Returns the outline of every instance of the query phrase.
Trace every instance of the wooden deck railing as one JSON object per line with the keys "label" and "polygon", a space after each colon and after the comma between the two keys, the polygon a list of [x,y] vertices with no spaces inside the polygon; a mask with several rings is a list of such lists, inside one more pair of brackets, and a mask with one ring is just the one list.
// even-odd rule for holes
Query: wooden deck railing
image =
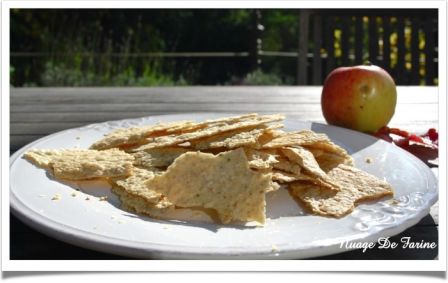
{"label": "wooden deck railing", "polygon": [[[435,85],[438,74],[438,32],[438,17],[437,10],[431,9],[405,10],[397,9],[387,10],[383,9],[355,10],[326,10],[299,10],[299,39],[297,84],[302,85],[320,85],[330,71],[339,66],[357,65],[369,61],[386,69],[395,79],[397,84],[404,85]],[[340,46],[338,55],[335,52],[335,43]]]}

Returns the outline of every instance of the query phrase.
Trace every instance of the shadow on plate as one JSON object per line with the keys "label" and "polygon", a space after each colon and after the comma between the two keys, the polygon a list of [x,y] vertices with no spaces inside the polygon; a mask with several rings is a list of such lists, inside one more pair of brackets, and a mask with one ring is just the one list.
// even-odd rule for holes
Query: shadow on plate
{"label": "shadow on plate", "polygon": [[367,134],[344,128],[335,126],[329,126],[324,124],[316,123],[311,123],[311,130],[320,133],[326,133],[333,142],[347,150],[350,155],[362,150],[378,142],[385,142]]}
{"label": "shadow on plate", "polygon": [[[242,230],[260,228],[253,222],[246,223],[242,222],[223,225],[219,223],[217,213],[211,209],[184,209],[180,208],[168,214],[162,219],[155,218],[144,215],[131,212],[122,209],[120,199],[111,190],[110,186],[106,181],[100,180],[82,181],[78,182],[72,181],[63,181],[55,179],[48,171],[46,176],[53,181],[59,182],[71,188],[75,191],[88,195],[97,199],[103,199],[122,212],[121,216],[168,225],[179,225],[205,229],[216,232],[220,229],[237,229]],[[277,191],[266,194],[266,218],[271,220],[283,217],[290,217],[305,216],[306,214],[296,201],[291,197],[286,189],[282,187]]]}

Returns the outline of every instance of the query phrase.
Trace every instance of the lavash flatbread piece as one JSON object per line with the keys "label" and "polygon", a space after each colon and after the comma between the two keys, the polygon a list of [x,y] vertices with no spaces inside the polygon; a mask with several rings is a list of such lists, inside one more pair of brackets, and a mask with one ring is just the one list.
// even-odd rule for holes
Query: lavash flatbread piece
{"label": "lavash flatbread piece", "polygon": [[327,174],[340,185],[341,190],[336,192],[310,182],[295,182],[290,184],[289,187],[291,194],[298,198],[312,213],[324,216],[341,217],[351,212],[354,208],[356,204],[363,201],[376,200],[386,196],[393,195],[393,189],[388,183],[372,175],[350,166],[340,164]]}
{"label": "lavash flatbread piece", "polygon": [[61,155],[65,152],[67,151],[65,150],[43,149],[31,149],[24,153],[23,157],[33,164],[39,167],[46,169],[51,170],[51,162],[56,156]]}
{"label": "lavash flatbread piece", "polygon": [[186,152],[191,151],[191,149],[179,147],[166,147],[164,148],[159,148],[149,149],[145,151],[138,151],[130,154],[135,157],[134,166],[150,169],[154,168],[167,167],[179,156]]}
{"label": "lavash flatbread piece", "polygon": [[164,136],[153,138],[147,139],[148,143],[145,144],[132,150],[134,152],[142,150],[147,150],[153,148],[172,146],[183,143],[188,141],[192,141],[227,132],[240,129],[249,128],[282,120],[284,119],[284,115],[261,115],[263,116],[249,117],[251,118],[241,119],[240,121],[230,124],[223,123],[223,124],[218,123],[208,127],[192,132],[178,135],[174,135]]}
{"label": "lavash flatbread piece", "polygon": [[102,151],[83,149],[66,149],[62,150],[40,149],[33,149],[28,151],[24,155],[25,158],[34,164],[49,170],[53,173],[54,177],[58,179],[75,180],[83,180],[102,177],[103,178],[122,176],[128,176],[132,174],[134,157],[118,149],[111,149]]}
{"label": "lavash flatbread piece", "polygon": [[277,158],[278,162],[273,164],[273,168],[276,169],[287,172],[294,175],[301,175],[302,173],[302,167],[298,164],[287,159],[288,158],[281,157],[279,157]]}
{"label": "lavash flatbread piece", "polygon": [[176,159],[166,172],[151,179],[146,184],[149,188],[166,196],[168,200],[178,207],[201,207],[214,209],[218,214],[220,221],[225,224],[237,221],[256,221],[262,224],[265,222],[265,192],[271,187],[271,178],[270,174],[264,174],[252,171],[249,167],[247,159],[242,148],[215,155],[201,152],[187,152]]}
{"label": "lavash flatbread piece", "polygon": [[171,205],[167,205],[169,202],[162,201],[158,203],[151,202],[144,197],[130,193],[124,187],[116,185],[112,185],[112,192],[117,195],[120,201],[121,208],[127,211],[143,214],[159,219],[164,219],[167,213],[174,210],[176,208]]}
{"label": "lavash flatbread piece", "polygon": [[290,160],[297,163],[304,171],[302,174],[312,178],[315,183],[319,184],[328,188],[332,190],[340,190],[339,185],[321,169],[318,163],[311,152],[304,148],[299,146],[292,147],[285,147],[280,149],[286,156]]}
{"label": "lavash flatbread piece", "polygon": [[292,132],[279,131],[283,124],[271,124],[285,118],[281,115],[261,115],[252,113],[238,116],[222,118],[200,122],[184,121],[115,130],[92,145],[91,149],[53,150],[30,150],[23,156],[34,164],[50,171],[59,179],[86,180],[99,177],[107,179],[118,196],[124,209],[160,219],[189,219],[188,213],[196,212],[206,214],[216,221],[226,224],[230,223],[256,221],[262,225],[265,221],[265,194],[279,189],[281,184],[288,186],[290,193],[315,214],[327,216],[340,217],[350,212],[358,202],[393,194],[392,188],[386,182],[353,167],[353,160],[346,150],[332,142],[326,135],[307,130]]}
{"label": "lavash flatbread piece", "polygon": [[295,132],[287,132],[275,138],[269,142],[264,145],[263,148],[279,148],[286,147],[301,146],[311,150],[321,150],[327,152],[336,154],[349,159],[350,157],[346,150],[332,142],[326,134],[318,133],[314,132],[310,130],[302,130]]}
{"label": "lavash flatbread piece", "polygon": [[318,143],[322,143],[331,142],[328,137],[324,134],[316,133],[310,130],[300,130],[302,131],[286,132],[280,133],[280,135],[264,145],[263,148],[279,148],[297,145],[301,145],[302,146],[306,145],[310,145]]}
{"label": "lavash flatbread piece", "polygon": [[288,183],[293,182],[299,180],[298,176],[294,174],[279,170],[272,170],[272,180],[281,183]]}
{"label": "lavash flatbread piece", "polygon": [[152,179],[158,174],[162,174],[162,171],[158,171],[157,169],[150,170],[141,168],[134,168],[133,174],[127,177],[115,178],[110,178],[110,183],[115,187],[119,187],[124,192],[128,195],[139,197],[147,203],[151,203],[154,208],[163,208],[168,207],[172,205],[162,194],[147,187],[145,184],[148,180]]}
{"label": "lavash flatbread piece", "polygon": [[342,156],[337,154],[326,152],[322,152],[322,153],[316,156],[313,152],[313,154],[319,166],[324,172],[328,172],[339,165],[340,164],[342,164],[350,166],[354,166],[354,161],[352,157],[348,155],[346,156]]}
{"label": "lavash flatbread piece", "polygon": [[94,149],[101,150],[118,147],[122,147],[124,146],[128,147],[132,145],[139,144],[145,141],[145,139],[151,136],[167,135],[178,132],[184,130],[194,130],[197,124],[191,121],[179,121],[177,122],[173,122],[161,123],[154,125],[138,127],[122,128],[115,130],[108,134],[102,139],[98,141],[91,145],[90,149]]}
{"label": "lavash flatbread piece", "polygon": [[239,147],[247,147],[256,148],[260,147],[259,140],[263,135],[267,135],[274,130],[283,127],[282,123],[269,126],[262,125],[246,128],[239,129],[232,131],[225,132],[220,134],[214,135],[201,139],[197,140],[193,143],[192,147],[197,150],[204,150],[212,148],[220,148],[233,149]]}
{"label": "lavash flatbread piece", "polygon": [[249,167],[255,169],[268,169],[272,168],[274,164],[278,163],[278,156],[275,152],[261,151],[256,149],[245,147],[243,149],[245,153],[249,163]]}

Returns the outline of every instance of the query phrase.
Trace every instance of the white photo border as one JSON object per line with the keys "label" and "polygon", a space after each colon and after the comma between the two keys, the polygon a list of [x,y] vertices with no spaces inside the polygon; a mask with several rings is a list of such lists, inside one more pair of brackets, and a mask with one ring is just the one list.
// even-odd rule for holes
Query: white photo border
{"label": "white photo border", "polygon": [[[2,173],[1,177],[2,189],[1,195],[2,209],[2,241],[1,258],[3,271],[446,271],[446,134],[446,96],[447,92],[446,85],[446,29],[447,3],[443,1],[411,1],[405,1],[3,1],[1,14],[2,32],[2,45],[1,60],[2,64],[1,89],[1,123]],[[94,265],[90,259],[85,261],[73,260],[56,261],[48,260],[10,260],[9,207],[9,116],[9,105],[10,85],[9,74],[10,52],[9,48],[10,32],[9,17],[11,9],[17,8],[171,8],[305,8],[436,8],[439,12],[439,128],[440,135],[439,160],[439,213],[440,217],[439,228],[439,260],[395,260],[355,261],[327,260],[197,260],[192,261],[176,260],[141,260],[95,260]]]}

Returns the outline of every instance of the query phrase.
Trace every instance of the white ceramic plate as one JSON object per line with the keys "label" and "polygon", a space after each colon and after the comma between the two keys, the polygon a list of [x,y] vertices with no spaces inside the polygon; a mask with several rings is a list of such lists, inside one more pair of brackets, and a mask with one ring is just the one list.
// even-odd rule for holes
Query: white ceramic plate
{"label": "white ceramic plate", "polygon": [[[105,185],[99,183],[79,184],[66,184],[53,180],[45,171],[34,166],[21,157],[28,148],[87,148],[95,141],[115,128],[149,124],[161,121],[172,121],[190,119],[197,121],[231,115],[227,114],[191,114],[158,116],[108,122],[59,132],[36,141],[17,151],[10,159],[10,202],[13,213],[30,226],[52,237],[83,247],[110,253],[139,258],[178,258],[210,259],[225,258],[252,259],[300,259],[344,252],[340,245],[343,241],[375,241],[379,238],[395,235],[415,224],[428,213],[430,208],[438,199],[438,183],[432,172],[418,159],[397,147],[367,135],[341,128],[286,119],[285,124],[287,130],[309,129],[327,134],[331,139],[348,150],[355,160],[357,167],[386,180],[395,188],[395,201],[386,198],[381,201],[359,205],[349,216],[337,219],[308,215],[290,197],[284,189],[267,195],[267,221],[265,226],[260,228],[221,225],[198,221],[161,221],[123,211],[119,207],[119,201]],[[62,197],[59,201],[50,200],[56,193]],[[108,201],[99,201],[99,196],[108,196]],[[372,159],[372,163],[364,162],[367,157]]]}

